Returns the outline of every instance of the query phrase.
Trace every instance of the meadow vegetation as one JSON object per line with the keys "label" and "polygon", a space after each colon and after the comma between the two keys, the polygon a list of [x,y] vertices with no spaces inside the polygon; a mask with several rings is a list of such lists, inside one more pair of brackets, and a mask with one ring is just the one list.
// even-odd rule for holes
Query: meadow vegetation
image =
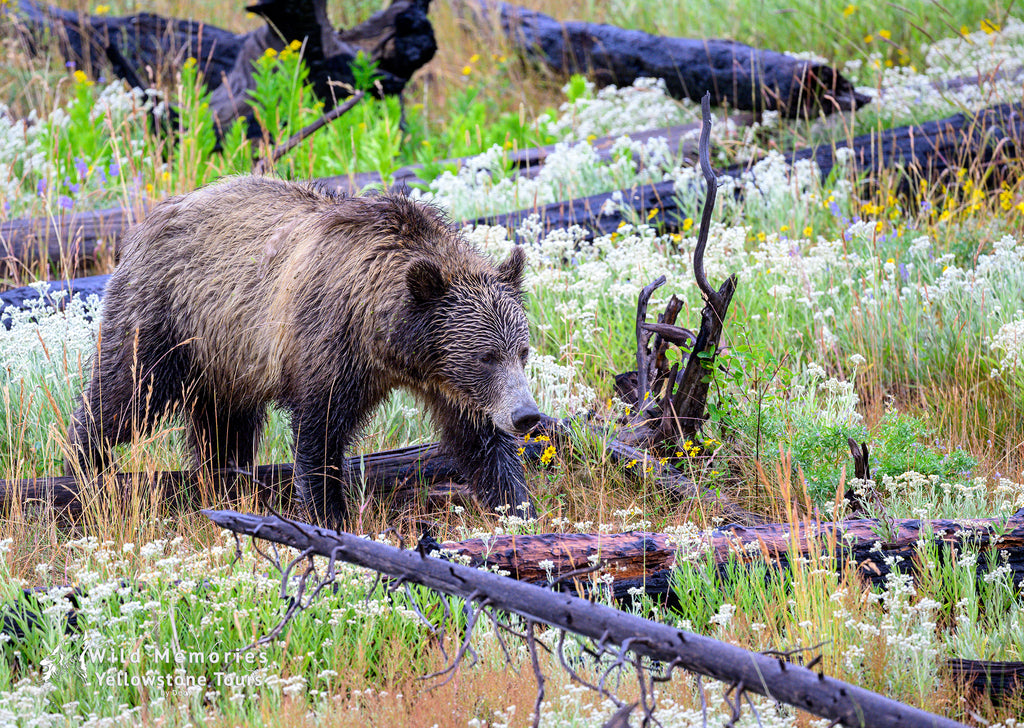
{"label": "meadow vegetation", "polygon": [[[695,481],[776,522],[845,516],[839,493],[853,484],[879,519],[1008,517],[1024,506],[1024,191],[1019,160],[998,180],[969,160],[951,177],[904,190],[897,173],[864,181],[843,163],[825,180],[811,164],[787,165],[778,150],[808,143],[837,144],[857,134],[1022,100],[1024,26],[1002,2],[979,0],[877,4],[790,2],[667,3],[534,0],[528,4],[550,14],[686,36],[724,36],[764,47],[823,56],[874,98],[858,113],[790,122],[766,112],[753,126],[736,127],[720,109],[712,140],[716,165],[750,162],[749,170],[720,191],[705,264],[714,286],[734,271],[740,275],[703,433],[671,459]],[[23,640],[0,637],[0,722],[36,725],[304,723],[499,726],[528,725],[535,690],[524,645],[508,668],[489,625],[478,624],[479,663],[432,693],[417,677],[441,668],[446,660],[402,591],[391,595],[353,568],[274,644],[246,653],[233,653],[269,631],[284,612],[278,578],[254,552],[190,512],[151,500],[141,487],[137,501],[119,510],[97,496],[74,529],[18,505],[0,516],[0,600],[14,604],[32,586],[41,620]],[[534,218],[515,231],[529,254],[526,282],[533,349],[528,370],[542,411],[584,417],[610,433],[625,406],[613,396],[613,374],[635,367],[635,308],[638,290],[662,273],[669,279],[651,303],[656,312],[672,293],[686,300],[678,323],[696,328],[702,303],[691,264],[702,197],[698,171],[663,140],[617,142],[610,162],[597,158],[594,138],[696,120],[697,106],[669,99],[658,80],[599,90],[582,78],[559,79],[463,27],[449,5],[436,0],[430,11],[441,50],[408,89],[403,126],[396,100],[367,100],[285,156],[274,171],[288,178],[377,172],[384,183],[400,165],[421,164],[423,184],[412,191],[462,219],[658,181],[675,180],[688,215],[671,232],[650,219],[632,219],[615,232],[589,239],[577,227],[544,233]],[[485,513],[474,503],[360,504],[351,531],[393,541],[418,537],[425,522],[441,541],[502,533],[656,531],[673,533],[681,548],[672,609],[638,599],[631,609],[757,650],[818,646],[825,672],[959,720],[1016,726],[1022,699],[999,705],[965,692],[946,667],[951,657],[1024,661],[1021,584],[998,562],[979,580],[970,548],[954,560],[925,549],[917,580],[896,574],[873,590],[828,558],[794,559],[791,573],[735,564],[717,572],[699,545],[699,530],[722,524],[719,513],[668,498],[653,480],[637,482],[608,460],[592,431],[582,432],[527,470],[541,516],[535,521]],[[156,200],[250,168],[267,150],[236,126],[225,131],[220,151],[194,63],[185,63],[174,84],[146,94],[64,67],[54,47],[31,59],[11,35],[0,29],[0,220]],[[61,473],[66,424],[102,336],[98,301],[73,300],[61,311],[8,312],[0,332],[0,479]],[[274,139],[317,118],[321,108],[306,85],[300,45],[258,60],[255,113]],[[615,710],[541,657],[550,679],[542,726],[591,726]],[[364,452],[433,440],[430,424],[410,398],[398,394],[377,415],[358,447]],[[168,420],[118,453],[122,470],[149,472],[187,466],[179,422]],[[659,718],[666,727],[702,724],[701,687],[684,675],[659,687]],[[240,8],[211,0],[190,5],[161,0],[147,10],[211,19],[241,32],[256,25]],[[534,179],[512,175],[510,151],[549,142],[559,145]],[[291,460],[287,417],[275,412],[260,450],[259,463]],[[823,725],[795,711],[763,700],[742,725]],[[506,255],[514,237],[504,228],[477,226],[466,234],[496,260]],[[874,482],[853,482],[847,438],[869,442]],[[5,268],[4,288],[70,272],[58,266]],[[380,7],[367,1],[332,4],[335,23],[352,26]],[[176,107],[180,126],[172,137],[156,133],[147,116]],[[704,686],[713,720],[728,717],[720,685]],[[435,595],[416,591],[419,609],[430,616],[442,608]],[[63,617],[74,596],[79,632],[66,636]],[[133,13],[133,5],[81,6],[93,13]],[[372,83],[373,66],[362,60],[357,77]],[[470,156],[462,166],[438,161]]]}

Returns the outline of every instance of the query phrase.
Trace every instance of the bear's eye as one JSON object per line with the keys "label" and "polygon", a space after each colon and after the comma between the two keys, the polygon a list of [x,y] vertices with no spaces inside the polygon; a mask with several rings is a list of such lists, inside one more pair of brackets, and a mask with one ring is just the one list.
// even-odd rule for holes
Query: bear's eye
{"label": "bear's eye", "polygon": [[525,366],[527,362],[529,354],[529,346],[522,348],[520,352],[520,358],[523,365]]}
{"label": "bear's eye", "polygon": [[498,363],[498,356],[497,352],[491,351],[480,356],[479,359],[480,363],[488,367],[493,366]]}

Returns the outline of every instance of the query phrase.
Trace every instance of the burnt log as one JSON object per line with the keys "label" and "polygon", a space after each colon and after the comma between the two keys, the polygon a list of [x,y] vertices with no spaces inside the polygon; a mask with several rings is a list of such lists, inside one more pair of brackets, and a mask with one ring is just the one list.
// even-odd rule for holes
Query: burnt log
{"label": "burnt log", "polygon": [[[810,158],[817,166],[823,180],[837,167],[837,156],[848,155],[845,168],[850,177],[860,178],[864,187],[872,185],[886,169],[899,174],[899,191],[911,199],[921,180],[956,187],[958,168],[969,168],[995,186],[1011,174],[1024,149],[1024,103],[1008,103],[987,108],[973,114],[961,113],[939,120],[860,135],[849,142],[802,149],[784,155],[789,164]],[[545,231],[578,224],[598,235],[610,234],[635,217],[662,225],[669,230],[679,230],[683,220],[694,217],[694,209],[679,207],[674,181],[666,181],[625,190],[548,204],[535,208],[477,218],[471,223],[498,225],[515,231],[531,214],[538,214]],[[749,163],[725,168],[718,175],[738,178],[749,169]],[[612,198],[621,194],[621,208]]]}
{"label": "burnt log", "polygon": [[952,676],[970,691],[986,695],[997,705],[1024,694],[1024,662],[978,660],[957,658],[947,661],[946,666]]}
{"label": "burnt log", "polygon": [[543,63],[560,74],[584,73],[601,85],[629,85],[639,77],[662,78],[673,98],[699,101],[705,92],[711,92],[713,105],[759,112],[771,109],[791,118],[854,110],[870,101],[870,97],[859,94],[848,80],[830,66],[726,40],[663,37],[609,25],[574,21],[560,21],[534,10],[492,0],[461,0],[460,4],[476,18],[478,26],[487,29],[499,24],[502,34],[526,57]]}
{"label": "burnt log", "polygon": [[611,589],[615,598],[626,601],[637,588],[654,598],[671,600],[671,575],[679,556],[699,559],[702,552],[719,568],[735,561],[742,563],[766,562],[780,569],[789,568],[790,557],[823,557],[823,567],[831,563],[840,573],[853,566],[858,576],[868,584],[882,586],[893,569],[886,561],[893,557],[896,571],[916,575],[920,567],[919,540],[933,541],[947,553],[960,553],[965,547],[980,553],[976,566],[979,579],[993,565],[1008,564],[1013,573],[1013,584],[1024,578],[1024,517],[963,520],[867,519],[802,524],[795,530],[786,524],[762,524],[745,527],[729,526],[703,532],[691,540],[663,533],[501,535],[442,544],[444,549],[468,557],[470,565],[493,567],[509,573],[514,578],[540,584],[558,580],[568,589],[585,594],[591,591],[590,577],[571,580],[564,577],[599,561],[604,572],[612,578]]}
{"label": "burnt log", "polygon": [[19,0],[14,16],[31,50],[42,46],[47,37],[57,39],[64,60],[95,78],[111,72],[134,86],[155,86],[190,58],[194,58],[212,95],[210,105],[220,130],[226,129],[238,116],[252,118],[246,92],[254,87],[252,63],[268,49],[280,51],[293,41],[303,42],[305,59],[310,71],[309,80],[328,111],[350,94],[342,89],[346,86],[354,90],[355,80],[350,67],[360,50],[377,63],[379,92],[399,95],[413,73],[431,59],[438,48],[427,14],[429,0],[398,0],[354,28],[336,31],[327,19],[326,0],[265,0],[247,8],[265,19],[267,24],[249,33],[237,34],[200,21],[162,17],[149,12],[117,17],[93,16],[37,4],[31,0]]}
{"label": "burnt log", "polygon": [[[0,513],[27,503],[38,505],[66,519],[75,519],[80,515],[87,500],[96,493],[105,493],[121,504],[134,502],[142,491],[158,501],[169,500],[191,508],[201,504],[197,499],[213,490],[214,496],[233,498],[242,493],[255,491],[262,501],[274,493],[281,494],[286,505],[291,501],[293,464],[261,465],[251,471],[228,469],[204,474],[193,471],[167,471],[144,473],[115,473],[102,476],[96,484],[83,487],[74,476],[56,476],[0,481]],[[439,443],[419,445],[346,458],[346,468],[362,477],[369,497],[403,503],[414,501],[425,493],[427,497],[472,497],[454,460],[441,451]],[[683,473],[646,453],[615,440],[601,440],[611,461],[623,464],[625,474],[634,480],[655,479],[666,494],[678,501],[699,499],[707,509],[735,523],[760,523],[762,519],[736,505],[719,493],[703,491]],[[557,441],[568,435],[564,422],[544,416],[541,430]],[[528,462],[539,460],[546,447],[544,441],[523,442],[523,459]]]}
{"label": "burnt log", "polygon": [[[472,614],[467,631],[470,635],[479,609],[490,607],[528,620],[528,641],[532,644],[532,621],[591,638],[601,651],[606,644],[620,645],[622,656],[628,652],[719,680],[734,687],[739,696],[745,689],[787,703],[846,726],[961,726],[956,721],[934,715],[856,686],[847,684],[781,657],[755,653],[721,641],[642,618],[617,609],[471,567],[431,557],[419,549],[405,550],[345,533],[334,532],[275,517],[261,517],[228,511],[203,511],[218,526],[240,534],[291,546],[303,555],[284,572],[284,580],[299,561],[314,553],[329,558],[327,585],[332,577],[334,563],[339,560],[373,570],[400,583],[415,583],[465,600],[466,609]],[[303,580],[290,604],[302,604],[306,576],[312,572],[313,564],[306,563]],[[273,635],[279,635],[287,621],[286,615]],[[456,667],[466,650],[462,648],[454,660]]]}
{"label": "burnt log", "polygon": [[[850,175],[860,177],[869,186],[884,169],[899,172],[904,192],[918,189],[919,180],[956,185],[956,170],[964,166],[976,169],[994,183],[1005,178],[1024,151],[1024,102],[994,106],[972,114],[959,114],[940,120],[857,136],[849,143],[803,149],[786,155],[788,163],[813,158],[824,180],[836,166],[836,154],[851,155],[846,167]],[[677,231],[685,219],[694,215],[694,209],[680,207],[672,180],[507,213],[487,215],[464,222],[477,225],[500,225],[514,231],[532,214],[538,215],[545,230],[578,225],[597,235],[610,234],[635,215],[650,222]],[[0,256],[25,265],[39,258],[43,250],[50,261],[65,259],[86,262],[93,258],[98,242],[102,240],[115,252],[117,239],[137,217],[123,209],[112,209],[43,218],[19,219],[0,223]],[[735,165],[719,172],[719,176],[740,177],[750,165]],[[349,177],[329,178],[326,183],[350,190]],[[371,173],[356,178],[356,185],[379,181],[379,174]],[[629,214],[614,203],[618,194]]]}
{"label": "burnt log", "polygon": [[[0,223],[0,260],[7,258],[16,270],[37,261],[70,261],[72,269],[81,269],[95,261],[100,246],[104,244],[106,252],[116,256],[118,240],[130,226],[142,218],[152,204],[147,202],[138,204],[132,211],[118,208],[60,214],[50,217],[16,219]],[[391,180],[382,180],[378,171],[322,178],[318,181],[337,191],[355,194],[369,185],[387,183],[394,189],[400,189],[424,182],[419,176],[422,165],[410,165],[399,168],[391,176]],[[686,138],[701,126],[696,123],[634,133],[627,136],[643,142],[654,136],[664,136],[671,148],[680,150],[683,156],[696,159],[696,142]],[[536,175],[556,145],[546,145],[512,152],[508,157],[518,174],[531,177]],[[611,159],[611,150],[617,137],[600,137],[592,142],[598,156],[605,160]],[[453,158],[439,163],[461,166],[468,158]],[[736,123],[743,126],[750,123],[750,116],[734,116]]]}
{"label": "burnt log", "polygon": [[22,287],[0,292],[0,325],[7,329],[11,327],[12,319],[8,309],[23,310],[35,308],[61,310],[73,295],[84,298],[95,295],[101,298],[109,275],[99,275],[63,281],[55,281]]}
{"label": "burnt log", "polygon": [[[128,472],[103,475],[96,483],[85,487],[73,476],[56,476],[0,481],[0,513],[25,505],[39,506],[63,518],[73,520],[80,516],[87,500],[97,494],[108,494],[116,504],[131,503],[141,495],[159,501],[169,501],[193,508],[202,506],[203,486],[210,485],[218,499],[235,499],[247,493],[255,493],[263,503],[276,501],[286,509],[292,503],[293,464],[286,463],[259,466],[250,471],[231,469],[211,471],[206,481],[199,471]],[[428,497],[455,497],[471,498],[468,488],[457,483],[462,477],[453,460],[440,452],[437,442],[346,458],[346,464],[351,472],[360,473],[372,497],[408,503],[426,492]],[[536,444],[527,451],[535,457],[539,457]],[[431,492],[424,485],[434,486]]]}

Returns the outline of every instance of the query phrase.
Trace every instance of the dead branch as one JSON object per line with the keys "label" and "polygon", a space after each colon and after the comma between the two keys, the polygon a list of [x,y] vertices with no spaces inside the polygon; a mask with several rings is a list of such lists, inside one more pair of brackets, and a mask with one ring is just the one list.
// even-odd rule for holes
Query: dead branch
{"label": "dead branch", "polygon": [[636,391],[637,401],[642,409],[646,402],[648,394],[648,378],[649,374],[648,347],[649,330],[644,325],[646,319],[648,303],[651,296],[656,289],[665,284],[667,278],[663,274],[654,281],[642,289],[638,298],[636,321],[637,359],[637,380]]}
{"label": "dead branch", "polygon": [[335,107],[307,126],[300,130],[283,143],[275,146],[269,160],[261,159],[254,167],[254,174],[263,174],[271,168],[286,154],[319,130],[340,117],[356,106],[365,96],[365,92],[359,91],[341,105]]}
{"label": "dead branch", "polygon": [[472,620],[485,606],[594,640],[597,656],[616,655],[602,679],[601,686],[612,671],[630,661],[641,669],[640,680],[647,679],[637,658],[658,661],[735,685],[737,700],[746,689],[847,726],[928,726],[934,728],[962,725],[951,720],[922,711],[783,659],[754,653],[730,644],[645,619],[612,608],[477,569],[423,555],[415,550],[404,550],[344,533],[338,533],[275,517],[260,517],[228,511],[203,511],[217,525],[237,533],[290,546],[304,554],[313,553],[368,568],[401,583],[413,582],[464,600]]}
{"label": "dead branch", "polygon": [[[693,260],[694,277],[705,302],[701,316],[701,326],[696,335],[674,324],[682,303],[675,298],[670,302],[659,324],[646,324],[647,303],[652,292],[664,282],[664,275],[642,290],[638,300],[636,327],[637,345],[636,400],[628,439],[630,443],[652,445],[669,454],[676,452],[683,441],[693,441],[706,418],[707,396],[710,384],[708,373],[713,367],[729,305],[737,284],[736,274],[731,275],[716,292],[710,285],[704,269],[704,259],[717,192],[718,180],[710,163],[709,146],[711,127],[709,95],[705,95],[702,101],[703,124],[698,147],[700,164],[707,188]],[[665,353],[670,342],[684,349],[686,364],[680,377],[677,364],[669,367]],[[648,349],[648,338],[652,330],[660,336],[653,352]],[[616,378],[620,389],[629,381],[627,373]],[[656,386],[649,390],[648,383],[652,378]]]}

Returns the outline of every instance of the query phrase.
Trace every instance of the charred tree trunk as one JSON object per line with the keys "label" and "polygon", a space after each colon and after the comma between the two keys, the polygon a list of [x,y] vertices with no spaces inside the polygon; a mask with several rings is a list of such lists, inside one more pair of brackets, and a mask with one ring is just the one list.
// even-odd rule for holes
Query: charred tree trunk
{"label": "charred tree trunk", "polygon": [[[837,165],[836,156],[850,155],[845,167],[851,177],[862,178],[864,187],[869,187],[885,169],[900,175],[900,191],[906,196],[917,190],[920,180],[957,186],[956,171],[962,167],[977,170],[992,184],[997,184],[1011,173],[1024,148],[1024,103],[1009,103],[984,109],[974,114],[959,114],[940,120],[857,136],[849,143],[801,149],[786,155],[788,164],[811,158],[816,163],[821,179],[826,179]],[[470,222],[502,226],[515,231],[530,214],[538,214],[546,231],[577,224],[599,235],[612,233],[630,217],[611,203],[614,194],[621,194],[623,206],[640,219],[663,225],[669,230],[677,230],[685,218],[694,216],[694,210],[678,206],[674,182],[666,181],[542,206],[537,208],[481,217]],[[735,165],[719,172],[719,176],[740,177],[750,165]]]}
{"label": "charred tree trunk", "polygon": [[49,6],[41,7],[31,0],[19,0],[15,16],[24,30],[30,48],[39,47],[48,36],[58,40],[64,60],[94,77],[112,72],[134,86],[154,86],[177,70],[189,58],[195,58],[212,95],[211,108],[221,129],[227,128],[238,116],[251,117],[246,92],[254,87],[251,64],[269,48],[279,51],[295,40],[304,44],[311,82],[328,111],[348,94],[336,85],[355,86],[350,66],[360,50],[379,64],[381,93],[399,94],[414,72],[428,62],[436,51],[436,41],[427,14],[429,0],[395,0],[389,7],[352,29],[337,31],[328,22],[325,0],[264,0],[247,9],[265,18],[268,24],[241,36],[200,21],[160,17],[149,12],[120,17],[94,17]]}
{"label": "charred tree trunk", "polygon": [[[697,334],[674,324],[683,303],[673,295],[657,324],[647,324],[646,319],[648,303],[652,293],[666,281],[663,275],[643,289],[639,297],[636,317],[637,370],[616,376],[616,387],[619,394],[633,409],[630,428],[621,436],[630,444],[654,445],[666,456],[688,449],[707,417],[707,397],[710,384],[709,374],[713,369],[727,311],[737,285],[736,275],[729,276],[716,292],[705,277],[704,258],[717,192],[718,180],[710,163],[709,142],[711,127],[709,98],[707,94],[702,101],[703,126],[698,148],[701,168],[707,188],[693,260],[694,276],[705,302]],[[666,355],[670,344],[683,350],[686,363],[681,374],[677,363],[669,367]],[[655,334],[653,349],[648,345],[651,334]]]}
{"label": "charred tree trunk", "polygon": [[870,98],[857,93],[852,84],[833,68],[772,51],[760,50],[729,40],[670,38],[607,25],[573,21],[562,22],[542,13],[506,3],[487,0],[461,0],[461,4],[476,16],[478,26],[488,28],[499,24],[502,33],[528,58],[539,60],[560,74],[585,73],[602,85],[628,85],[640,77],[662,78],[671,96],[699,101],[706,91],[711,93],[713,105],[753,111],[776,110],[791,118],[853,110],[869,102]]}

